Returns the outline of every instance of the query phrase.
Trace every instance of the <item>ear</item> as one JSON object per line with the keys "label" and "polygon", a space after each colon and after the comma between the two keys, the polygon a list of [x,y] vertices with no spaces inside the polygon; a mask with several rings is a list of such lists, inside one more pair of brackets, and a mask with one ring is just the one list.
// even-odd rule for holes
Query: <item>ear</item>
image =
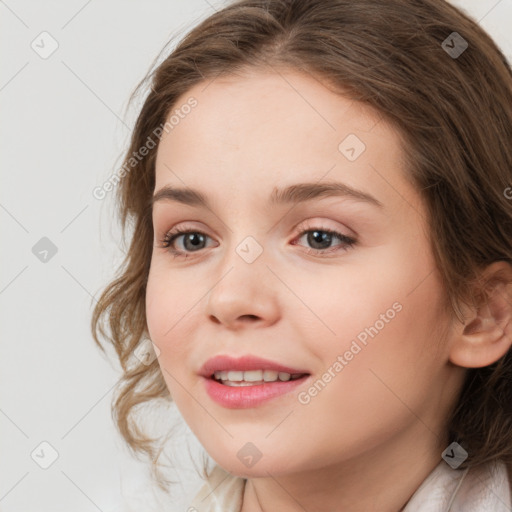
{"label": "ear", "polygon": [[512,344],[512,266],[504,261],[498,261],[487,267],[481,276],[481,284],[475,295],[480,299],[473,308],[466,307],[464,313],[467,321],[455,335],[451,345],[449,358],[452,363],[461,367],[472,368],[485,367],[497,361],[507,353]]}

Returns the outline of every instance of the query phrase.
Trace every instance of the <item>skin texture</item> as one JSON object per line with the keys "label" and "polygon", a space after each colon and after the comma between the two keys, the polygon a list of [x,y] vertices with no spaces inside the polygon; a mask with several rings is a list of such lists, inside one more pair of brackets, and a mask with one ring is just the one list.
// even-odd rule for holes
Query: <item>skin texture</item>
{"label": "skin texture", "polygon": [[[439,462],[448,443],[444,424],[456,401],[466,370],[457,364],[480,366],[502,355],[511,344],[499,328],[475,337],[443,307],[443,289],[427,239],[428,225],[422,199],[405,179],[398,134],[378,115],[334,92],[311,76],[290,70],[276,73],[257,71],[197,85],[176,102],[176,109],[193,96],[199,104],[161,139],[157,155],[155,192],[165,185],[197,188],[210,198],[211,209],[162,200],[152,207],[155,239],[146,295],[147,323],[152,342],[161,350],[159,361],[167,386],[186,422],[213,459],[227,471],[248,478],[242,511],[330,511],[334,510],[398,512]],[[296,368],[306,368],[313,375],[298,390],[254,408],[229,410],[210,400],[198,371],[205,361],[218,354],[259,356]],[[383,205],[383,209],[346,197],[319,197],[300,205],[265,206],[274,188],[296,183],[338,181],[375,196]],[[307,405],[299,402],[298,395],[326,372],[361,332],[375,324],[396,302],[402,307]],[[190,256],[178,258],[158,245],[174,226],[208,235],[196,251],[182,236],[173,245]],[[304,230],[330,229],[358,240],[347,250],[338,238],[320,247]],[[349,133],[356,134],[367,148],[355,161],[349,161],[337,148]],[[252,236],[264,251],[253,263],[246,263],[235,250],[247,236]],[[249,441],[263,454],[253,467],[246,467],[236,454]],[[308,249],[326,247],[323,254],[308,254]],[[499,318],[509,318],[504,305]]]}

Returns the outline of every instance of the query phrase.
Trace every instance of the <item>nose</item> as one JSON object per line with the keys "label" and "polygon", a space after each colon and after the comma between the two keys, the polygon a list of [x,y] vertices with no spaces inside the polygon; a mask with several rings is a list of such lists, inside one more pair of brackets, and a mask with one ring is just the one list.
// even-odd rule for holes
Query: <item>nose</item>
{"label": "nose", "polygon": [[280,315],[277,292],[279,281],[267,266],[262,256],[251,263],[246,262],[236,254],[224,262],[222,275],[212,287],[207,297],[205,314],[215,323],[221,324],[230,329],[236,330],[250,326],[259,327],[272,325],[277,321]]}

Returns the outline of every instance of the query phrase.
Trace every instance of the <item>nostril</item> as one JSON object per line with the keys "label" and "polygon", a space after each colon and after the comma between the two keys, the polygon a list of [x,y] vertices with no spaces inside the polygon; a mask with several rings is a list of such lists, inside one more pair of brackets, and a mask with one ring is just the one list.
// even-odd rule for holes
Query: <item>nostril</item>
{"label": "nostril", "polygon": [[259,317],[255,315],[250,314],[248,315],[243,315],[241,318],[241,320],[251,320],[256,319],[256,321]]}

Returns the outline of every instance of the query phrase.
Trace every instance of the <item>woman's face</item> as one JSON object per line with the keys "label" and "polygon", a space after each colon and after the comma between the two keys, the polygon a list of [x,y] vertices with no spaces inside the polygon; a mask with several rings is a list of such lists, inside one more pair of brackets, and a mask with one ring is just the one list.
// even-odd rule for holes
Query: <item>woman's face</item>
{"label": "woman's face", "polygon": [[[175,104],[170,130],[162,136],[157,155],[155,194],[164,189],[192,189],[206,198],[207,206],[198,201],[196,194],[163,194],[153,205],[154,244],[146,296],[149,336],[161,352],[158,361],[170,392],[188,425],[211,456],[230,473],[248,476],[276,475],[347,462],[368,453],[386,449],[406,439],[419,445],[435,442],[444,448],[441,423],[452,406],[456,385],[461,384],[460,368],[449,365],[449,338],[439,340],[441,331],[449,332],[450,322],[442,305],[442,287],[428,241],[425,208],[417,192],[405,181],[398,136],[388,124],[360,105],[334,93],[309,76],[290,71],[275,74],[256,72],[249,76],[218,79],[195,86]],[[166,249],[161,243],[168,233],[168,242],[177,228],[189,234],[177,236]],[[229,356],[239,361],[209,361],[217,356]],[[221,383],[211,378],[215,371],[223,371]],[[286,381],[293,372],[304,376]]]}

